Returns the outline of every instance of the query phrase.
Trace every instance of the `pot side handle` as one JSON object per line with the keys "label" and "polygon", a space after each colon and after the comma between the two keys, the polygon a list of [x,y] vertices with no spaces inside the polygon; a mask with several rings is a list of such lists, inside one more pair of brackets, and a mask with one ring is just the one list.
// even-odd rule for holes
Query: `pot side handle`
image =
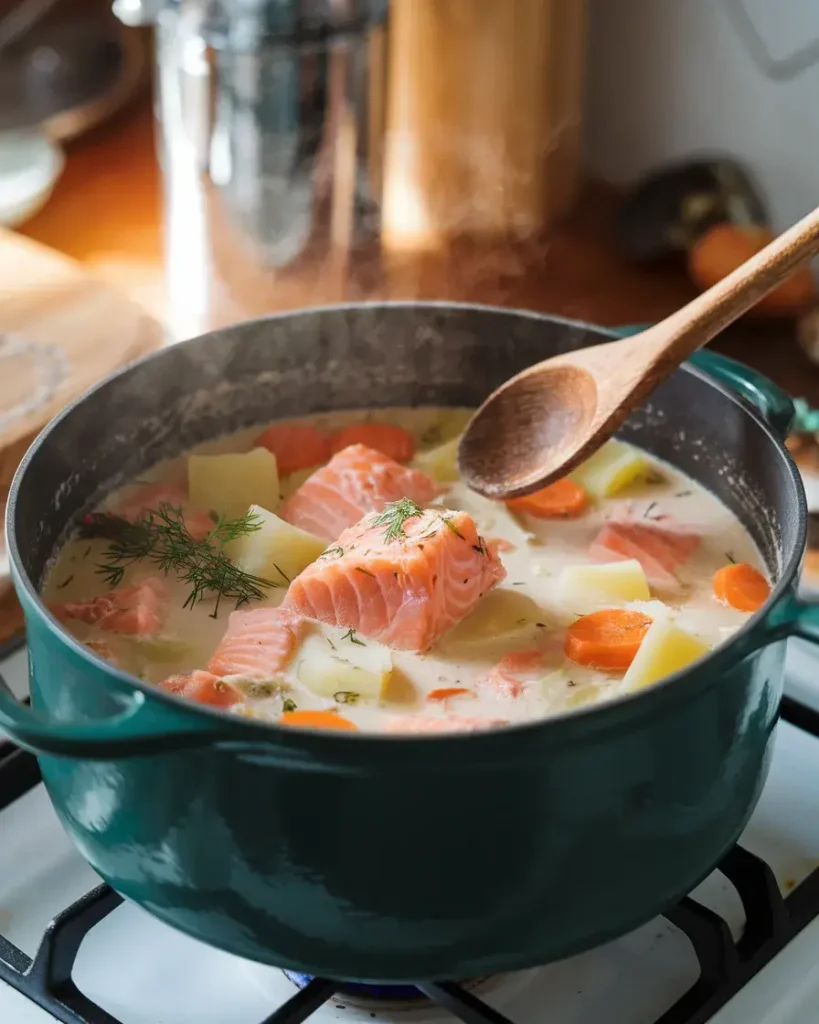
{"label": "pot side handle", "polygon": [[[689,358],[689,363],[737,393],[756,410],[782,440],[790,433],[796,412],[794,401],[770,379],[739,361],[707,349],[702,349]],[[614,337],[627,337],[638,333],[651,325],[645,324],[623,326],[610,329]]]}
{"label": "pot side handle", "polygon": [[66,756],[87,760],[113,760],[142,755],[174,752],[181,749],[211,745],[220,739],[219,722],[203,716],[189,715],[170,707],[149,701],[138,690],[119,714],[101,720],[72,723],[51,720],[15,697],[4,679],[0,675],[0,729],[16,744],[38,755]]}

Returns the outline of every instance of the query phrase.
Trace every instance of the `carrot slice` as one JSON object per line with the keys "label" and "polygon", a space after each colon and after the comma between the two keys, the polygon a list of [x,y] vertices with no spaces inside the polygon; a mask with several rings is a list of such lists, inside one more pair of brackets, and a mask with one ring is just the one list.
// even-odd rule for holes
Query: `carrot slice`
{"label": "carrot slice", "polygon": [[270,427],[256,439],[256,445],[267,449],[275,455],[279,474],[283,476],[324,463],[330,458],[329,437],[315,426],[295,424],[282,424]]}
{"label": "carrot slice", "polygon": [[769,584],[761,574],[748,563],[726,565],[718,570],[713,577],[713,590],[717,599],[740,611],[753,612],[762,606],[770,595],[771,589]]}
{"label": "carrot slice", "polygon": [[475,697],[474,692],[468,688],[460,687],[449,687],[436,689],[428,693],[426,699],[429,701],[444,701],[450,698],[457,697]]}
{"label": "carrot slice", "polygon": [[568,478],[564,478],[532,494],[508,500],[506,505],[514,511],[518,511],[540,518],[554,518],[579,516],[587,509],[589,502],[588,494],[581,486]]}
{"label": "carrot slice", "polygon": [[577,664],[605,671],[615,671],[627,669],[636,655],[645,634],[652,622],[651,618],[639,612],[620,609],[604,609],[577,619],[567,631],[564,647],[566,657]]}
{"label": "carrot slice", "polygon": [[279,717],[279,723],[284,725],[309,728],[337,730],[342,731],[358,731],[356,725],[335,712],[318,710],[297,710],[285,712]]}
{"label": "carrot slice", "polygon": [[401,427],[385,424],[368,423],[348,426],[330,435],[330,447],[333,454],[355,444],[362,444],[383,454],[399,462],[405,462],[411,459],[415,453],[416,445],[413,436]]}

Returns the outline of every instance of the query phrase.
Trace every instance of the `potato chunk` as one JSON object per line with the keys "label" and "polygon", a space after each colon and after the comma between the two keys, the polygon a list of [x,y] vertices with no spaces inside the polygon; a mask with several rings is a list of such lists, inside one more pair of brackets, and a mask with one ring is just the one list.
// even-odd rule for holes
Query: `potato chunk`
{"label": "potato chunk", "polygon": [[512,589],[502,587],[492,591],[480,600],[475,609],[442,637],[440,644],[444,650],[462,654],[496,644],[501,639],[507,639],[520,632],[531,631],[532,626],[546,617],[546,613],[532,598]]}
{"label": "potato chunk", "polygon": [[251,505],[248,511],[255,516],[260,528],[235,540],[225,547],[230,559],[245,572],[276,582],[288,582],[319,557],[326,547],[325,540],[286,522],[268,510],[257,505]]}
{"label": "potato chunk", "polygon": [[625,443],[615,440],[609,440],[589,459],[574,471],[570,475],[594,497],[599,498],[611,497],[632,483],[647,476],[652,467],[642,452]]}
{"label": "potato chunk", "polygon": [[361,641],[350,631],[312,631],[302,643],[296,656],[296,673],[300,682],[318,696],[337,699],[341,703],[352,703],[359,699],[380,699],[393,671],[391,652],[384,646],[369,640]]}
{"label": "potato chunk", "polygon": [[596,565],[581,565],[564,567],[558,579],[558,587],[560,600],[575,611],[582,614],[620,602],[650,600],[650,590],[644,570],[636,559],[622,561]]}
{"label": "potato chunk", "polygon": [[710,648],[700,640],[676,626],[668,620],[657,619],[650,626],[633,661],[624,676],[624,688],[629,689],[638,689],[648,686],[681,669],[708,653]]}
{"label": "potato chunk", "polygon": [[274,511],[279,505],[279,485],[276,459],[272,453],[262,447],[245,453],[210,455],[191,455],[188,460],[188,477],[190,501],[196,507],[208,511],[212,510],[227,518],[240,517],[253,503]]}

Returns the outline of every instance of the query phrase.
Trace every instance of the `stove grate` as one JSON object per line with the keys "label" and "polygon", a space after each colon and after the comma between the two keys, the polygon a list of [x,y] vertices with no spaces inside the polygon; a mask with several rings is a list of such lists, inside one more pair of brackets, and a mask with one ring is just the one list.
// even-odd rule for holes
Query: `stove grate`
{"label": "stove grate", "polygon": [[[701,967],[697,981],[655,1024],[705,1024],[810,922],[819,916],[819,867],[786,897],[782,896],[769,865],[737,844],[723,859],[717,868],[735,887],[745,910],[746,922],[742,937],[735,942],[724,919],[688,896],[663,915],[689,937]],[[48,926],[33,960],[0,934],[0,981],[6,982],[65,1024],[122,1024],[82,993],[74,983],[71,971],[84,936],[122,902],[121,897],[103,884],[60,913]],[[465,1024],[515,1024],[458,984],[417,981],[415,989]],[[0,743],[0,811],[40,782],[40,773],[34,756],[7,743]],[[344,984],[320,978],[311,980],[261,1024],[301,1024],[344,989]],[[781,706],[781,718],[819,738],[819,713],[787,697]]]}

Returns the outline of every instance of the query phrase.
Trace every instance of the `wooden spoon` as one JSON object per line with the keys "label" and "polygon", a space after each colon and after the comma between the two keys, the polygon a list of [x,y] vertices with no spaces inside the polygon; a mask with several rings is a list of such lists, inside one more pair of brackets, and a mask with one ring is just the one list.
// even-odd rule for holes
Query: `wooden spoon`
{"label": "wooden spoon", "polygon": [[458,462],[461,475],[470,487],[485,496],[498,499],[516,497],[536,491],[561,477],[590,456],[616,430],[634,408],[691,355],[783,281],[797,267],[819,251],[819,209],[815,210],[721,281],[657,325],[628,338],[562,354],[530,367],[503,384],[486,400],[469,423],[459,446]]}

